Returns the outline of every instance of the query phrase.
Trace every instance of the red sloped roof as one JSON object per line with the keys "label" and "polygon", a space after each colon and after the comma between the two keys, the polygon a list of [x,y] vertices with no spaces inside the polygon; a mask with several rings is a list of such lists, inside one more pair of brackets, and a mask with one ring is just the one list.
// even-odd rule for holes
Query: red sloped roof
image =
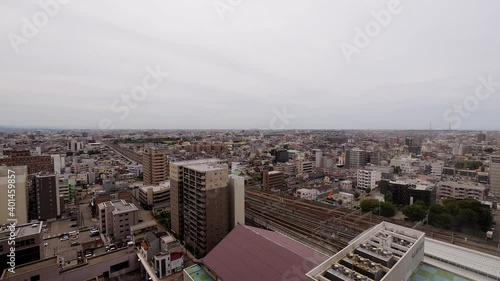
{"label": "red sloped roof", "polygon": [[238,225],[203,259],[203,263],[209,267],[220,278],[225,281],[253,281],[257,280],[262,281],[290,280],[305,280],[305,274],[328,258],[328,257],[298,242],[278,233],[247,226]]}

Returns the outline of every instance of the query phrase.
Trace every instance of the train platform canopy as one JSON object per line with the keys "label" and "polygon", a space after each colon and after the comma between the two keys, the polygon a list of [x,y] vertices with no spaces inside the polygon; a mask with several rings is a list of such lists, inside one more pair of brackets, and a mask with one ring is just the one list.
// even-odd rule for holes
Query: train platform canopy
{"label": "train platform canopy", "polygon": [[321,263],[327,260],[328,256],[320,253],[290,238],[279,233],[243,225],[238,225],[201,261],[222,280],[236,280],[243,281],[266,280],[303,280],[306,273]]}
{"label": "train platform canopy", "polygon": [[424,258],[423,262],[434,267],[448,271],[472,280],[482,281],[499,280],[500,278],[500,258],[498,257],[476,251],[462,247],[447,243],[428,238],[426,238],[425,241]]}

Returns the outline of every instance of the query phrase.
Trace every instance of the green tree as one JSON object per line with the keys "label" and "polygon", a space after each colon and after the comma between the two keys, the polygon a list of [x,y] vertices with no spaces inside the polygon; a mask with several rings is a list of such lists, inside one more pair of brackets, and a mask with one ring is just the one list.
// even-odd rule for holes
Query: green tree
{"label": "green tree", "polygon": [[361,207],[362,212],[369,212],[379,208],[379,207],[381,204],[381,202],[379,200],[375,199],[364,199],[366,200],[362,200],[360,204],[360,209]]}
{"label": "green tree", "polygon": [[370,188],[366,188],[364,191],[366,192],[364,193],[370,194],[371,190]]}
{"label": "green tree", "polygon": [[403,214],[411,221],[420,221],[424,219],[427,213],[427,209],[423,205],[419,204],[412,204],[414,205],[405,206],[402,210]]}
{"label": "green tree", "polygon": [[384,216],[385,217],[392,217],[397,213],[397,209],[392,203],[386,202],[382,202],[380,205],[380,215]]}
{"label": "green tree", "polygon": [[387,191],[384,198],[386,202],[393,203],[393,195],[391,191]]}
{"label": "green tree", "polygon": [[340,199],[337,201],[339,205],[342,205],[343,204],[343,200],[341,199]]}
{"label": "green tree", "polygon": [[354,197],[355,199],[359,198],[361,194],[360,193],[356,191],[355,193],[354,191]]}

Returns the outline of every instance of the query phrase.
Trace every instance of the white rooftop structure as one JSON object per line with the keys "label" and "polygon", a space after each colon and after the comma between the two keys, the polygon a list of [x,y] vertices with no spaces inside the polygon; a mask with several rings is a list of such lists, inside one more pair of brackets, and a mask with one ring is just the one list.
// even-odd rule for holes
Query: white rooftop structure
{"label": "white rooftop structure", "polygon": [[307,281],[328,281],[332,280],[337,281],[381,281],[408,280],[408,279],[421,262],[424,256],[424,248],[425,234],[419,231],[386,222],[383,222],[366,231],[352,241],[349,245],[327,260],[306,274]]}
{"label": "white rooftop structure", "polygon": [[500,280],[500,258],[498,257],[472,250],[466,248],[443,242],[428,238],[425,238],[425,254],[423,262],[431,265],[454,273],[476,281],[487,281]]}

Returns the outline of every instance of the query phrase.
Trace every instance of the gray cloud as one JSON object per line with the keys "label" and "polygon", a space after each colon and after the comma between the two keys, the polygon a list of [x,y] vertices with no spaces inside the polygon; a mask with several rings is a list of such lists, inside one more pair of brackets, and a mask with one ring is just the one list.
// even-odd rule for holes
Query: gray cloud
{"label": "gray cloud", "polygon": [[[101,118],[113,117],[117,128],[265,128],[273,116],[273,109],[286,107],[295,117],[287,128],[319,128],[346,129],[395,128],[426,129],[431,121],[436,128],[448,128],[442,116],[446,110],[474,92],[478,77],[493,73],[496,81],[500,81],[500,38],[498,34],[500,2],[494,0],[464,1],[400,1],[404,9],[348,64],[338,46],[343,42],[353,42],[355,27],[363,28],[372,18],[370,11],[378,11],[386,7],[389,1],[310,1],[304,0],[244,1],[220,20],[210,1],[92,1],[69,1],[28,43],[19,45],[19,52],[15,53],[8,39],[9,32],[21,33],[22,17],[30,18],[40,9],[38,1],[6,1],[0,4],[0,15],[2,19],[0,47],[0,125],[95,128]],[[124,120],[118,120],[110,108],[112,102],[142,82],[146,67],[158,65],[171,76],[156,89]],[[500,89],[463,123],[462,129],[499,129],[494,122],[500,99]]]}

